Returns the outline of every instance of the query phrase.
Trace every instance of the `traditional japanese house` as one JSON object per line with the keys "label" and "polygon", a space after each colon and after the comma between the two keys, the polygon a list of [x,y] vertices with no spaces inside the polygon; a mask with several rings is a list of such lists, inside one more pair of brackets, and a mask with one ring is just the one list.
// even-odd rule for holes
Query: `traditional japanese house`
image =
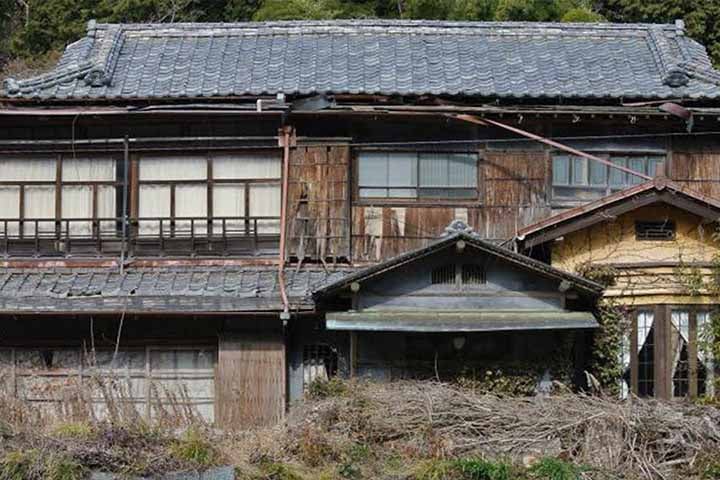
{"label": "traditional japanese house", "polygon": [[547,259],[554,266],[570,272],[593,272],[606,280],[605,298],[625,307],[630,321],[626,328],[623,361],[626,371],[623,380],[624,393],[667,398],[714,395],[715,371],[712,353],[703,337],[710,334],[710,314],[718,309],[717,274],[720,248],[717,238],[720,202],[662,177],[612,194],[592,203],[566,211],[518,231],[517,244],[528,254]]}
{"label": "traditional japanese house", "polygon": [[[571,342],[572,368],[581,371],[594,322],[590,315],[599,285],[503,248],[524,227],[652,178],[662,164],[672,180],[709,198],[720,195],[719,78],[702,46],[685,36],[682,24],[660,25],[482,23],[367,20],[348,21],[217,24],[89,24],[85,36],[67,47],[59,63],[48,72],[28,79],[6,79],[0,92],[0,360],[6,368],[6,390],[28,401],[56,404],[65,392],[92,375],[122,372],[130,386],[129,399],[150,415],[159,414],[173,395],[222,426],[270,423],[281,419],[288,401],[300,397],[312,378],[337,373],[393,378],[414,375],[446,375],[451,366],[543,355],[561,342]],[[508,350],[484,348],[500,343]]]}

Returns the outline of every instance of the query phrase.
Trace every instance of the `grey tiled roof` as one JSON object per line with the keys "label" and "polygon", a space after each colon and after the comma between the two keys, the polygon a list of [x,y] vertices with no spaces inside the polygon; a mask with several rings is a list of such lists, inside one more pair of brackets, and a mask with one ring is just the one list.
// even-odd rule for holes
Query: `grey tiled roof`
{"label": "grey tiled roof", "polygon": [[640,24],[598,24],[500,23],[374,20],[362,21],[293,22],[214,24],[89,24],[87,36],[69,46],[54,71],[28,80],[6,80],[1,96],[20,99],[102,99],[203,98],[284,93],[303,95],[326,93],[422,95],[426,94],[545,99],[550,98],[717,98],[720,94],[720,73],[714,70],[703,46],[685,36],[681,26]]}
{"label": "grey tiled roof", "polygon": [[[180,267],[160,269],[131,269],[122,274],[116,269],[44,269],[6,270],[0,273],[0,311],[12,311],[18,313],[25,311],[128,311],[219,312],[259,310],[268,311],[282,309],[278,280],[277,268],[205,268]],[[287,293],[293,308],[311,308],[313,303],[310,297],[313,291],[338,280],[352,271],[347,269],[325,271],[305,269],[296,271],[289,267],[286,271]]]}

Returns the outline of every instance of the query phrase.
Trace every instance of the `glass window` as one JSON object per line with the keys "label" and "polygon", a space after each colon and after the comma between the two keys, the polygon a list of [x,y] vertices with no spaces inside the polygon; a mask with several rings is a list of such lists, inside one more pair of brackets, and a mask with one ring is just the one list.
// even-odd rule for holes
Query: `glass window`
{"label": "glass window", "polygon": [[[139,234],[154,236],[159,234],[177,237],[208,234],[208,226],[214,234],[237,235],[279,233],[279,222],[281,198],[280,180],[281,172],[281,158],[277,155],[248,153],[244,154],[220,154],[208,156],[143,156],[139,162]],[[212,172],[212,183],[207,175]]]}
{"label": "glass window", "polygon": [[553,158],[553,185],[569,185],[570,173],[569,157],[564,155],[558,155]]}
{"label": "glass window", "polygon": [[637,329],[638,333],[637,338],[638,386],[638,394],[641,396],[654,396],[654,313],[651,311],[640,311],[637,315]]}
{"label": "glass window", "polygon": [[477,194],[477,158],[475,154],[453,153],[383,152],[361,152],[358,156],[358,190],[361,198],[475,198]]}
{"label": "glass window", "polygon": [[[554,198],[565,198],[577,200],[589,200],[607,195],[614,191],[645,182],[644,178],[622,171],[600,162],[580,157],[559,153],[554,156],[552,165],[553,193]],[[633,156],[621,155],[598,155],[607,159],[613,164],[621,167],[628,168],[648,176],[654,176],[664,162],[664,156],[637,155]]]}

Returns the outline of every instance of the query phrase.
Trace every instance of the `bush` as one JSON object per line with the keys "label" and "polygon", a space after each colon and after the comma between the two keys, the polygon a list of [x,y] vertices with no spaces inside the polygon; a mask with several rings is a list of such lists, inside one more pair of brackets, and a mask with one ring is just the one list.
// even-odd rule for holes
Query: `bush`
{"label": "bush", "polygon": [[544,457],[528,469],[528,472],[532,478],[546,480],[580,480],[583,469],[571,463],[556,458],[548,457]]}
{"label": "bush", "polygon": [[171,445],[170,450],[171,455],[177,459],[194,465],[200,469],[204,469],[216,465],[219,460],[219,455],[209,440],[197,429],[192,428],[185,432],[181,439],[176,441]]}
{"label": "bush", "polygon": [[504,462],[495,462],[479,459],[465,459],[455,461],[455,466],[463,475],[462,479],[473,480],[510,480],[514,478],[512,465]]}
{"label": "bush", "polygon": [[53,455],[47,458],[45,467],[44,478],[48,480],[80,480],[84,478],[86,473],[85,469],[81,464],[70,457],[60,454],[56,455]]}
{"label": "bush", "polygon": [[90,424],[82,422],[69,422],[57,425],[52,432],[54,436],[62,438],[75,439],[88,439],[92,437],[94,433],[92,426]]}
{"label": "bush", "polygon": [[338,397],[346,395],[348,391],[348,386],[343,380],[337,377],[333,377],[329,379],[317,378],[308,385],[308,394],[310,398],[316,399],[320,399],[332,397]]}
{"label": "bush", "polygon": [[40,454],[37,450],[26,450],[24,451],[13,451],[6,454],[0,462],[0,480],[27,480],[35,478],[42,478],[42,458]]}

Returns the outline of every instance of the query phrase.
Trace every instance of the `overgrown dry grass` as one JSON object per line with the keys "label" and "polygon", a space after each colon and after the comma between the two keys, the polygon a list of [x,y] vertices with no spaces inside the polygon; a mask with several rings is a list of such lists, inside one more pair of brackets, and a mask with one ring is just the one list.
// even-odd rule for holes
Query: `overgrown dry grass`
{"label": "overgrown dry grass", "polygon": [[454,385],[422,382],[378,383],[343,383],[314,387],[315,397],[293,408],[285,424],[273,428],[231,432],[214,430],[177,405],[150,420],[127,406],[122,397],[112,397],[115,387],[107,386],[106,411],[114,411],[112,418],[80,417],[92,409],[81,407],[83,394],[65,407],[71,414],[60,420],[6,396],[0,396],[0,480],[31,479],[80,480],[92,469],[146,475],[184,470],[200,470],[218,464],[234,464],[240,480],[519,480],[634,479],[720,479],[720,414],[714,406],[649,401],[619,402],[612,399],[565,394],[546,398],[517,398],[492,396]]}

